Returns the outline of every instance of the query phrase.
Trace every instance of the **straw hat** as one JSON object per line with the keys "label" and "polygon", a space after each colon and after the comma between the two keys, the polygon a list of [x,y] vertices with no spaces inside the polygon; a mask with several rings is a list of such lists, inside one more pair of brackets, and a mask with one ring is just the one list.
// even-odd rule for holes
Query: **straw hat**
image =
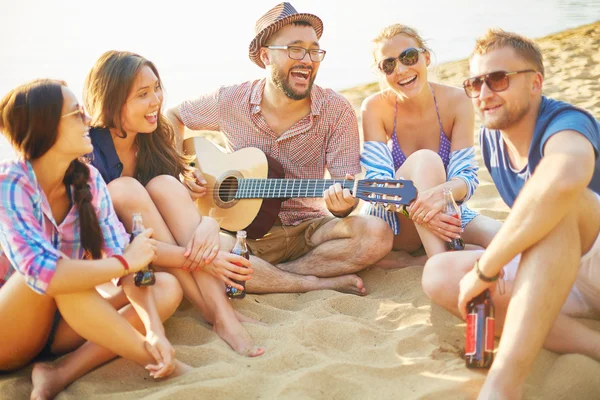
{"label": "straw hat", "polygon": [[256,37],[251,42],[249,46],[249,58],[261,68],[265,68],[264,63],[260,60],[259,53],[261,48],[269,37],[284,26],[297,21],[304,21],[310,24],[315,30],[318,39],[321,37],[323,30],[323,24],[320,18],[312,14],[304,13],[298,13],[290,3],[286,2],[277,5],[256,21],[255,30]]}

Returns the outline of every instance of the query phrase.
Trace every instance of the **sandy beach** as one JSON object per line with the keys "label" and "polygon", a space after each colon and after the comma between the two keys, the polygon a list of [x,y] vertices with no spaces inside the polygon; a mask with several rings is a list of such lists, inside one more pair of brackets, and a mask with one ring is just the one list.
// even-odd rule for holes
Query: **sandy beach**
{"label": "sandy beach", "polygon": [[[368,292],[366,297],[323,291],[299,294],[250,295],[234,304],[237,310],[266,324],[245,324],[250,333],[267,351],[263,356],[251,359],[236,355],[211,329],[198,312],[186,300],[165,326],[168,337],[175,346],[179,358],[196,368],[185,376],[155,383],[143,369],[129,361],[118,359],[95,370],[67,388],[58,399],[223,399],[473,399],[485,376],[485,371],[466,370],[462,356],[465,323],[430,302],[421,289],[420,282],[423,266],[417,265],[400,270],[387,271],[372,269],[360,273]],[[600,114],[600,21],[555,34],[537,40],[544,52],[546,69],[545,94],[588,109],[598,119]],[[526,399],[600,399],[600,363],[580,355],[559,355],[543,350],[536,360],[533,373],[528,377],[525,395]],[[504,220],[508,210],[499,197],[485,168],[481,164],[480,175],[481,184],[469,205],[483,214]],[[31,391],[31,366],[14,373],[0,375],[0,399],[26,399]],[[458,86],[468,75],[468,62],[464,60],[439,65],[431,70],[432,80]],[[358,111],[363,98],[378,90],[378,84],[374,83],[342,91]],[[588,321],[592,325],[600,330],[600,321]]]}

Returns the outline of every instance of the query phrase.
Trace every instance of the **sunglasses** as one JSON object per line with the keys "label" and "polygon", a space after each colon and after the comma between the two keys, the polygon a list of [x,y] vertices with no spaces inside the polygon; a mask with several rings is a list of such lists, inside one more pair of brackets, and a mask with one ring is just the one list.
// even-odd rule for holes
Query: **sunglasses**
{"label": "sunglasses", "polygon": [[399,57],[393,58],[387,58],[382,60],[378,63],[378,67],[381,71],[387,75],[392,74],[395,70],[399,60],[403,65],[408,66],[415,65],[419,59],[419,53],[425,52],[426,50],[422,48],[409,48],[400,53]]}
{"label": "sunglasses", "polygon": [[77,109],[77,110],[71,112],[63,115],[60,117],[63,118],[76,114],[79,114],[79,116],[82,122],[85,122],[86,116],[85,110],[83,105],[79,105]]}
{"label": "sunglasses", "polygon": [[463,83],[463,87],[467,96],[471,98],[475,98],[479,96],[484,82],[491,91],[500,92],[509,88],[509,76],[520,74],[521,73],[538,72],[532,69],[523,70],[510,72],[502,71],[497,71],[487,74],[467,79]]}

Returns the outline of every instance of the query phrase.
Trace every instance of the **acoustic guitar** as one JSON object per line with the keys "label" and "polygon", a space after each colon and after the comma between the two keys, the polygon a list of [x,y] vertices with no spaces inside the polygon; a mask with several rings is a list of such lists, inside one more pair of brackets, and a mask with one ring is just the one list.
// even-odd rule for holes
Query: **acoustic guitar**
{"label": "acoustic guitar", "polygon": [[195,137],[187,140],[193,140],[195,151],[198,156],[195,162],[196,167],[201,171],[207,182],[207,194],[196,201],[197,207],[202,215],[210,216],[218,221],[222,229],[229,231],[246,230],[248,238],[254,239],[263,237],[275,223],[283,201],[289,198],[321,198],[325,190],[337,182],[344,188],[348,188],[354,197],[370,202],[379,203],[384,207],[398,210],[401,206],[410,204],[417,196],[417,191],[411,180],[388,180],[366,179],[359,180],[331,179],[285,179],[284,169],[277,160],[268,156],[259,149],[251,147],[242,149],[232,153],[225,153],[207,139],[200,137]]}

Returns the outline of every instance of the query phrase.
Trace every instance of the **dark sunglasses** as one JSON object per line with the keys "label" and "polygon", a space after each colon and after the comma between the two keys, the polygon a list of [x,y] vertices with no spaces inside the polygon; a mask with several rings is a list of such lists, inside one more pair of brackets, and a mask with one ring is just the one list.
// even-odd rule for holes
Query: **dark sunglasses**
{"label": "dark sunglasses", "polygon": [[488,87],[491,90],[495,92],[500,92],[509,88],[509,76],[510,76],[522,73],[533,72],[538,72],[532,69],[523,70],[510,72],[502,71],[497,71],[487,74],[467,79],[463,83],[463,87],[467,96],[471,98],[475,98],[479,96],[484,82]]}
{"label": "dark sunglasses", "polygon": [[387,58],[382,60],[378,63],[378,67],[381,71],[387,75],[392,74],[395,70],[399,60],[403,65],[407,66],[411,66],[417,63],[419,59],[419,53],[425,52],[426,50],[422,48],[409,48],[400,53],[399,57],[393,58]]}

